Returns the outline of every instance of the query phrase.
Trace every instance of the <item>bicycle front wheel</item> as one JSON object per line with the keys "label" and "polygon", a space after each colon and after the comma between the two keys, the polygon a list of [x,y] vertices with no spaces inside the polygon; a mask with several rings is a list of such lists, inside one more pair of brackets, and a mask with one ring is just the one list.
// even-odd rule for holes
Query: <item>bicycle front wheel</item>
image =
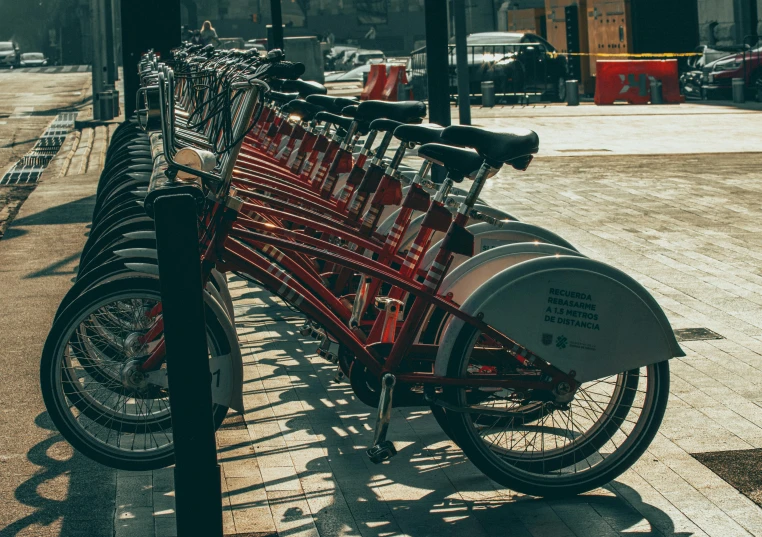
{"label": "bicycle front wheel", "polygon": [[[172,426],[165,366],[147,376],[140,371],[140,364],[146,359],[157,342],[141,344],[139,338],[151,328],[153,320],[148,314],[160,300],[159,281],[155,278],[138,276],[119,279],[96,286],[86,291],[69,305],[57,318],[46,341],[41,361],[41,389],[48,413],[59,431],[72,446],[90,458],[113,468],[128,470],[145,470],[166,467],[174,462]],[[216,316],[211,308],[206,307],[207,333],[210,359],[218,363],[231,353],[231,346],[238,342],[228,340],[223,323],[230,323],[228,318]],[[228,410],[227,406],[214,404],[215,428],[221,424]]]}

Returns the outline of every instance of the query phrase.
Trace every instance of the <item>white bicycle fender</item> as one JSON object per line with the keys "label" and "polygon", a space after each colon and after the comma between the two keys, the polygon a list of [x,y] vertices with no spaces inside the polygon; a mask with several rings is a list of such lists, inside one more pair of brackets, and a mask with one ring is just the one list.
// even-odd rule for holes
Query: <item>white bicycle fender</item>
{"label": "white bicycle fender", "polygon": [[470,258],[448,273],[441,284],[438,294],[443,295],[452,294],[451,300],[460,305],[479,287],[490,278],[496,274],[519,263],[530,260],[551,255],[559,255],[582,256],[579,252],[553,244],[530,242],[509,244],[487,250]]}
{"label": "white bicycle fender", "polygon": [[[505,269],[522,262],[541,257],[552,255],[582,255],[577,252],[560,246],[544,243],[529,242],[503,245],[486,251],[468,259],[446,275],[437,294],[441,296],[448,296],[450,300],[456,304],[461,304],[478,288],[491,277]],[[426,327],[432,312],[434,311],[430,310],[422,327]]]}
{"label": "white bicycle fender", "polygon": [[[576,252],[576,248],[558,235],[542,227],[526,223],[525,222],[503,222],[500,229],[487,222],[471,225],[466,228],[474,235],[474,252],[475,256],[495,248],[509,244],[532,242],[554,244]],[[432,245],[426,253],[421,266],[427,271],[436,257],[442,244],[442,240]],[[459,254],[455,254],[450,268],[450,272],[471,258]]]}
{"label": "white bicycle fender", "polygon": [[[484,321],[565,372],[575,371],[575,379],[584,382],[685,355],[676,340],[670,324],[662,310],[648,291],[633,279],[614,267],[584,257],[564,256],[546,256],[517,264],[498,273],[479,287],[461,306],[461,310],[473,316],[482,314]],[[466,323],[455,318],[446,328],[440,343],[435,366],[435,374],[445,376],[457,336]]]}
{"label": "white bicycle fender", "polygon": [[400,210],[399,206],[391,206],[385,206],[379,218],[379,224],[376,230],[377,233],[384,236],[388,234],[395,222],[398,214]]}
{"label": "white bicycle fender", "polygon": [[[212,374],[212,391],[213,401],[218,404],[222,404],[240,412],[244,412],[243,394],[243,363],[235,325],[231,322],[227,323],[221,322],[231,347],[229,354],[210,359],[210,370]],[[215,298],[204,292],[205,302],[215,313],[219,318],[230,319],[224,307]]]}
{"label": "white bicycle fender", "polygon": [[[422,213],[412,219],[405,234],[401,240],[399,249],[400,251],[407,250],[413,242],[417,235],[421,227],[425,214]],[[510,221],[518,221],[515,217],[506,212],[487,205],[476,205],[474,208],[480,212],[496,219]],[[444,238],[445,232],[438,231],[433,233],[430,244],[435,245]],[[457,211],[457,207],[448,207],[453,214]],[[475,225],[487,225],[491,227],[488,223],[474,224]]]}

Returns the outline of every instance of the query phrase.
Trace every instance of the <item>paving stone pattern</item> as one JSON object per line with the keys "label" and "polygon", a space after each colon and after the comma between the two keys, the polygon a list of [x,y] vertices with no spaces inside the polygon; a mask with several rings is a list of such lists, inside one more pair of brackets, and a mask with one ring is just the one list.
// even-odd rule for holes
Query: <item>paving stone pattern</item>
{"label": "paving stone pattern", "polygon": [[[634,467],[608,486],[573,499],[549,501],[527,497],[502,488],[481,474],[441,431],[426,408],[395,410],[390,434],[400,453],[391,463],[375,466],[363,454],[372,437],[372,409],[355,400],[348,385],[333,383],[335,367],[315,355],[315,344],[297,335],[298,316],[274,298],[236,278],[231,278],[245,363],[245,430],[236,416],[217,435],[224,477],[225,531],[228,535],[335,536],[340,535],[383,536],[610,536],[624,534],[671,536],[762,536],[762,510],[690,454],[762,448],[762,237],[762,186],[759,181],[762,154],[737,155],[606,157],[537,159],[526,173],[504,170],[485,189],[484,198],[526,221],[550,228],[578,247],[581,252],[627,271],[653,293],[676,328],[708,327],[726,339],[683,342],[687,357],[671,361],[672,382],[669,407],[659,435]],[[119,474],[117,482],[130,488],[118,502],[116,537],[148,534],[152,525],[158,537],[174,535],[171,469],[147,475]]]}

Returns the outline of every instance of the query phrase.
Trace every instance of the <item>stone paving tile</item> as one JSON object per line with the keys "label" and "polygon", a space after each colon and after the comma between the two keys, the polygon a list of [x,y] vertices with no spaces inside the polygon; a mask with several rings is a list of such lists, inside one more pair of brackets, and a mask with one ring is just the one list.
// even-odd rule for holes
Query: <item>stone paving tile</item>
{"label": "stone paving tile", "polygon": [[[691,453],[754,448],[762,443],[762,242],[755,234],[762,228],[762,185],[757,181],[762,155],[725,156],[568,158],[538,159],[525,174],[503,171],[486,187],[483,197],[528,222],[545,226],[575,244],[582,253],[624,269],[654,294],[676,328],[707,327],[726,339],[683,342],[687,357],[672,360],[669,406],[661,429],[649,449],[632,468],[609,485],[573,499],[548,501],[529,497],[504,489],[479,472],[444,434],[426,408],[395,409],[390,433],[400,453],[390,463],[374,466],[363,453],[372,438],[373,411],[355,399],[348,385],[333,383],[335,367],[315,355],[316,344],[298,336],[298,316],[278,301],[235,277],[230,278],[244,360],[245,429],[221,430],[217,435],[223,478],[225,531],[229,534],[251,532],[282,535],[359,536],[604,536],[626,534],[662,536],[762,536],[762,510],[690,455]],[[172,535],[171,473],[164,470],[152,473],[152,495],[156,535]],[[123,518],[125,509],[118,508],[117,531],[131,530]],[[134,515],[146,499],[136,492]],[[137,476],[131,490],[138,491],[146,476]]]}
{"label": "stone paving tile", "polygon": [[[613,535],[621,531],[657,535],[651,523],[621,495],[609,490],[600,490],[584,502],[550,502],[527,498],[500,488],[477,470],[442,432],[426,408],[396,410],[391,432],[400,453],[391,464],[376,466],[369,462],[363,451],[372,438],[372,410],[355,400],[348,385],[332,383],[335,367],[314,356],[315,344],[295,336],[295,323],[268,321],[258,322],[256,331],[249,331],[249,316],[238,317],[245,364],[245,419],[251,444],[249,457],[228,462],[234,452],[223,446],[231,440],[231,430],[217,435],[237,532],[254,520],[265,530],[274,529],[282,534],[379,536],[384,535],[497,535],[526,536],[587,535],[585,528],[596,527],[596,535]],[[234,296],[252,295],[252,291],[233,277],[231,287]],[[246,478],[231,476],[242,474],[261,474],[261,481],[245,482]],[[240,515],[251,517],[242,526],[238,523]]]}

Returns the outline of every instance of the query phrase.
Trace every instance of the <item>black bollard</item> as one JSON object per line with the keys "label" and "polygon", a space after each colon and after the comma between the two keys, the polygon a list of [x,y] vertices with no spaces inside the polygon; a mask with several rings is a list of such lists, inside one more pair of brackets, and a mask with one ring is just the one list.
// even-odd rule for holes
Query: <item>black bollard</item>
{"label": "black bollard", "polygon": [[125,118],[129,119],[135,115],[136,97],[140,82],[137,66],[142,55],[150,49],[154,50],[163,58],[169,58],[171,49],[181,45],[181,0],[163,0],[159,3],[155,0],[121,0],[121,24],[124,90]]}
{"label": "black bollard", "polygon": [[209,367],[198,234],[197,204],[193,196],[186,194],[167,194],[157,197],[154,203],[154,210],[164,326],[164,335],[167,353],[167,369],[176,464],[174,469],[177,528],[179,537],[191,536],[222,537],[223,533],[220,468],[218,464],[212,410],[211,376]]}
{"label": "black bollard", "polygon": [[[449,83],[448,45],[447,24],[447,0],[425,0],[424,4],[425,16],[426,44],[426,65],[428,92],[428,103],[429,121],[444,126],[449,126],[451,122]],[[441,183],[444,179],[446,174],[444,168],[436,164],[432,170],[432,177],[436,183]]]}

